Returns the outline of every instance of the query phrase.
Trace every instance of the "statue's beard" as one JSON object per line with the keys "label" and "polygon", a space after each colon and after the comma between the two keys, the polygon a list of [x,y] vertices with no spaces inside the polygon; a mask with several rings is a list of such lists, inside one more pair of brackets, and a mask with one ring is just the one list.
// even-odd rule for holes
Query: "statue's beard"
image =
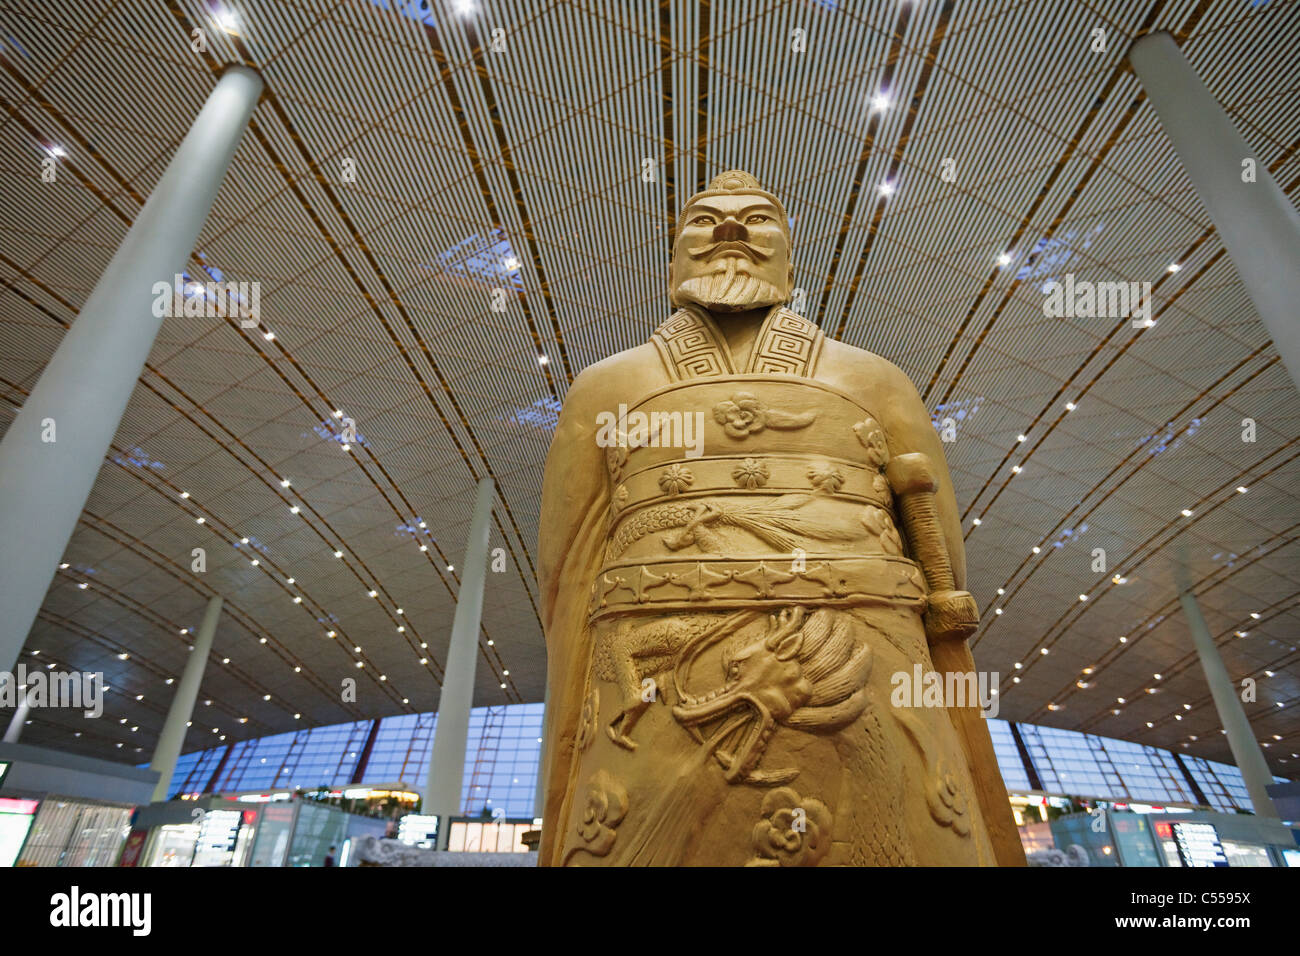
{"label": "statue's beard", "polygon": [[693,302],[705,308],[738,311],[778,304],[786,300],[786,295],[784,290],[762,278],[750,274],[737,268],[743,261],[735,257],[727,257],[723,260],[725,269],[706,276],[688,278],[679,283],[674,291],[673,303]]}

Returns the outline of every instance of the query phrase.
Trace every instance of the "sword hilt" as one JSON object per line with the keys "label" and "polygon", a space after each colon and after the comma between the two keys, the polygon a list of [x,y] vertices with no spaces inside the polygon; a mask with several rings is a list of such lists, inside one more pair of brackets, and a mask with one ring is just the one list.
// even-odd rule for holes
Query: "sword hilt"
{"label": "sword hilt", "polygon": [[928,639],[932,643],[948,639],[968,637],[978,626],[978,609],[971,595],[963,590],[957,590],[944,534],[940,524],[936,496],[938,484],[936,472],[928,456],[921,452],[892,456],[885,470],[887,479],[899,505],[904,527],[914,558],[920,565],[930,591],[923,619]]}

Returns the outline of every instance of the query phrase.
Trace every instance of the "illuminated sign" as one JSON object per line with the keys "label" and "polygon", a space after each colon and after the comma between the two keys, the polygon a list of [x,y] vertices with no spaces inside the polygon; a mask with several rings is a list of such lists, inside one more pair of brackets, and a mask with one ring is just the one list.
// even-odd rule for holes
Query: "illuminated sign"
{"label": "illuminated sign", "polygon": [[438,828],[438,817],[434,815],[408,814],[399,819],[398,837],[399,841],[413,846],[436,847]]}
{"label": "illuminated sign", "polygon": [[0,798],[0,813],[9,813],[25,815],[30,815],[35,813],[39,804],[39,800],[29,799],[5,798]]}
{"label": "illuminated sign", "polygon": [[1180,859],[1185,867],[1225,867],[1229,865],[1214,826],[1208,823],[1175,822],[1171,824]]}

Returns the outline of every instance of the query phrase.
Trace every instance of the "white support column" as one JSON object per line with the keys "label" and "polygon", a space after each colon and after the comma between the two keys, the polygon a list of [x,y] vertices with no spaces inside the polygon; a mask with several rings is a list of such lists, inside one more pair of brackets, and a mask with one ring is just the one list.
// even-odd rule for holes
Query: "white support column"
{"label": "white support column", "polygon": [[223,602],[221,595],[214,595],[209,602],[170,706],[151,761],[150,769],[159,772],[160,778],[152,797],[153,802],[165,801],[173,773],[181,751],[213,642]]}
{"label": "white support column", "polygon": [[[1300,386],[1300,214],[1184,57],[1175,40],[1166,32],[1145,35],[1133,44],[1128,57],[1201,204],[1213,222],[1243,284],[1293,381]],[[1254,182],[1243,181],[1243,161],[1253,160]]]}
{"label": "white support column", "polygon": [[472,703],[488,556],[489,531],[494,492],[493,480],[485,477],[479,481],[462,568],[461,584],[454,616],[424,797],[423,813],[439,815],[439,848],[446,848],[449,828],[447,819],[460,813],[469,719]]}
{"label": "white support column", "polygon": [[30,711],[30,704],[26,689],[21,687],[16,690],[19,695],[19,701],[3,738],[3,743],[18,743]]}
{"label": "white support column", "polygon": [[234,66],[221,77],[138,216],[0,443],[0,645],[0,670],[12,670],[68,543],[163,320],[153,309],[155,283],[173,284],[175,274],[182,272],[262,89],[262,81],[253,70]]}
{"label": "white support column", "polygon": [[[546,789],[546,750],[544,728],[543,723],[543,742],[540,747],[538,773],[534,799],[533,815],[535,819],[541,819],[543,815]],[[544,697],[544,710],[549,707],[549,682],[546,682],[546,689]],[[545,678],[545,670],[542,674]]]}
{"label": "white support column", "polygon": [[1229,676],[1193,593],[1180,580],[1179,597],[1215,706],[1236,764],[1242,775],[1257,816],[1277,818],[1277,811],[1265,788],[1273,783],[1273,778],[1258,742],[1253,733],[1232,680]]}

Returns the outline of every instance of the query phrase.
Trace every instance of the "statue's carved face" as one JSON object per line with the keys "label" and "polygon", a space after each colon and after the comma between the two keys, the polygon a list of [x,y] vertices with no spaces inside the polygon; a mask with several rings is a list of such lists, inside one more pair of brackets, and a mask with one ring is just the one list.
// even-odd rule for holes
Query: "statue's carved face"
{"label": "statue's carved face", "polygon": [[676,241],[670,271],[671,298],[674,305],[692,302],[712,311],[742,311],[783,303],[789,298],[791,282],[790,244],[781,210],[755,193],[707,196],[692,204],[685,212],[684,223]]}

